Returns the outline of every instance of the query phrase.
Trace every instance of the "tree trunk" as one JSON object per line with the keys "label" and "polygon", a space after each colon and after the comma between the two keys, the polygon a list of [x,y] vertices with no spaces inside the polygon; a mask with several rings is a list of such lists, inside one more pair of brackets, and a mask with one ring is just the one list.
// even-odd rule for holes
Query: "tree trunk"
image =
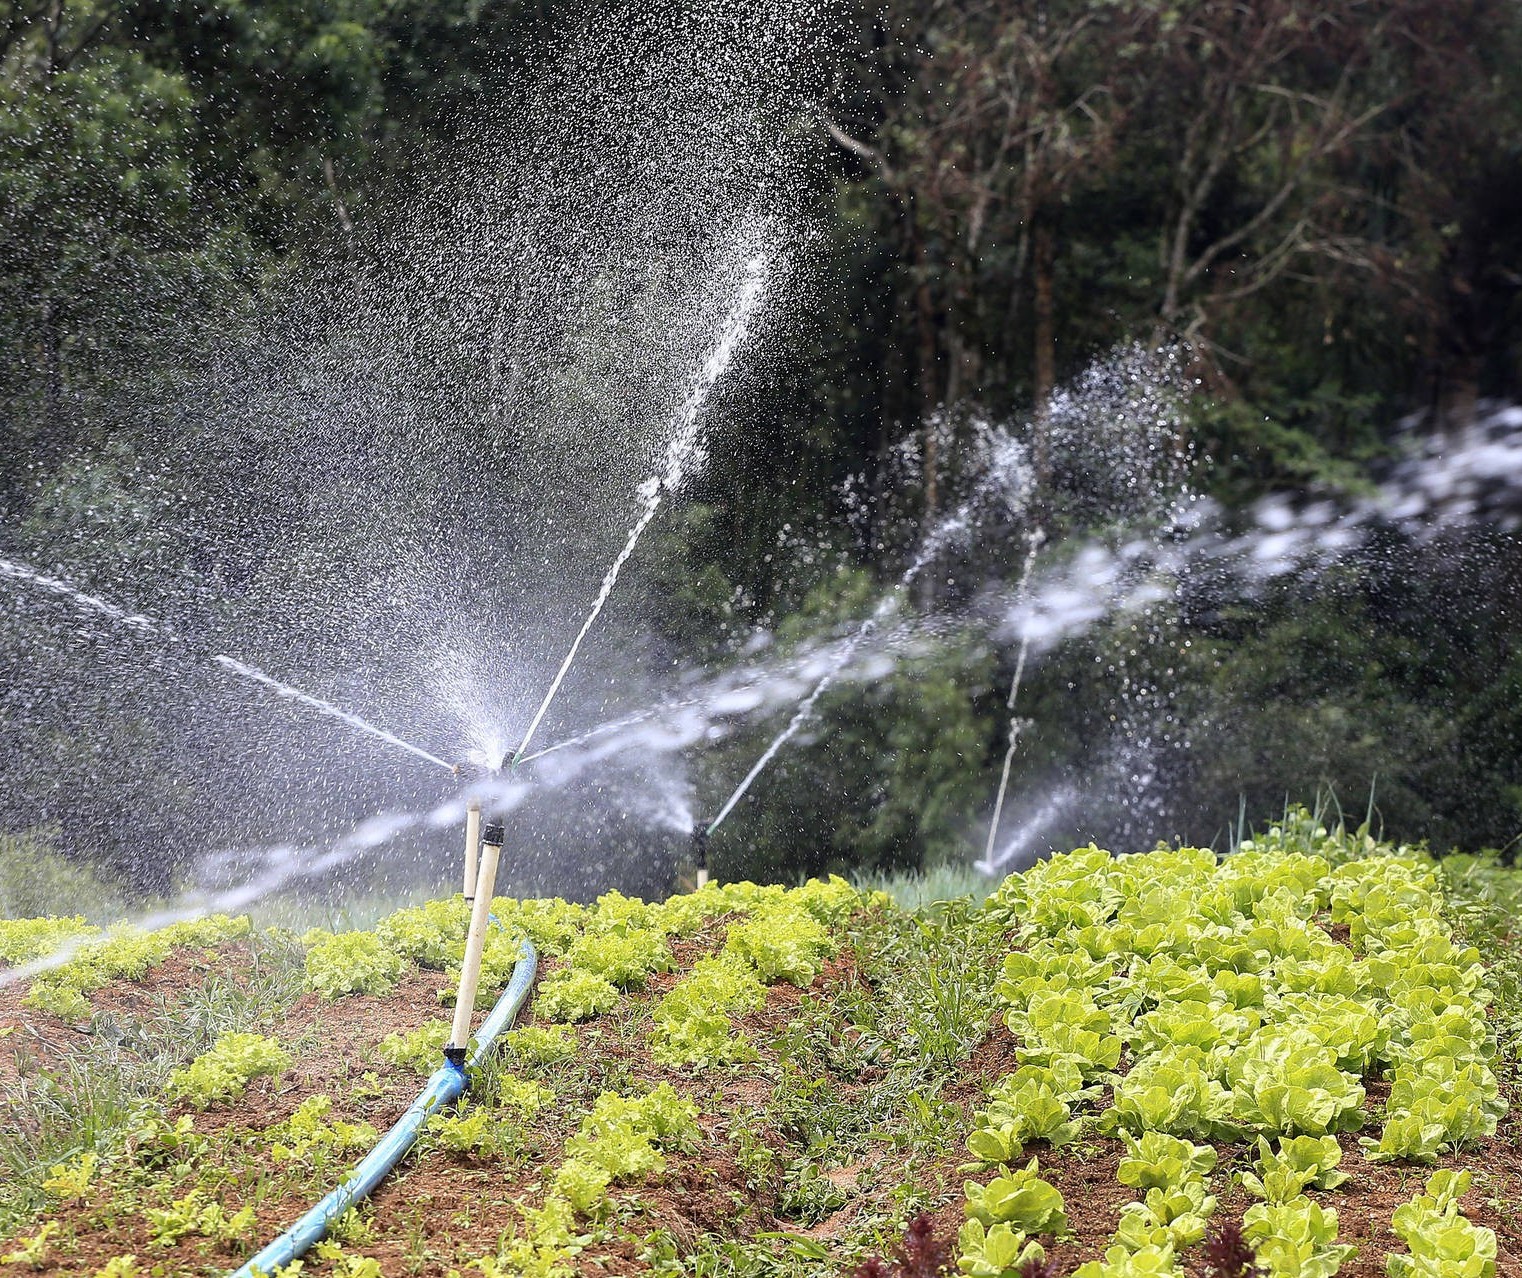
{"label": "tree trunk", "polygon": [[1034,303],[1033,397],[1035,462],[1038,482],[1044,487],[1050,482],[1051,470],[1048,431],[1050,401],[1055,385],[1054,290],[1055,237],[1051,225],[1043,219],[1035,224],[1032,240]]}
{"label": "tree trunk", "polygon": [[40,335],[43,381],[43,403],[41,427],[42,458],[50,462],[62,454],[63,366],[58,316],[53,299],[48,297],[42,301],[40,317]]}
{"label": "tree trunk", "polygon": [[938,351],[935,310],[930,288],[930,272],[925,247],[910,205],[907,211],[911,244],[911,259],[915,273],[915,303],[924,447],[922,457],[922,471],[926,522],[933,518],[939,507],[938,471],[940,462],[938,446],[932,423],[941,400],[938,384]]}

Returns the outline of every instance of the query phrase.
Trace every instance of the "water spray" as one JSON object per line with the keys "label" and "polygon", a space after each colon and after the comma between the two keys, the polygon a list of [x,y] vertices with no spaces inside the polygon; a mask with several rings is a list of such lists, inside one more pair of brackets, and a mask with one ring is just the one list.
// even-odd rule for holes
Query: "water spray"
{"label": "water spray", "polygon": [[761,299],[770,263],[764,253],[753,252],[745,259],[739,295],[691,390],[676,414],[673,433],[668,443],[663,470],[651,476],[639,487],[644,508],[603,580],[590,611],[565,656],[512,759],[514,767],[524,760],[531,742],[617,582],[624,565],[633,554],[643,534],[656,515],[665,496],[678,490],[700,445],[703,408],[712,391],[729,366]]}
{"label": "water spray", "polygon": [[216,653],[187,639],[168,624],[142,614],[137,614],[81,589],[61,578],[42,573],[16,561],[0,557],[0,576],[62,598],[80,607],[105,617],[114,624],[144,636],[159,635],[194,654],[196,658],[266,687],[278,696],[339,720],[358,730],[437,766],[447,769],[451,766],[442,759],[345,709],[316,697],[274,677],[258,667],[224,653]]}
{"label": "water spray", "polygon": [[[1015,669],[1006,703],[1006,709],[1009,716],[1009,737],[983,859],[976,867],[989,874],[996,873],[994,851],[1014,755],[1016,751],[1022,724],[1015,711],[1030,647],[1030,627],[1026,626],[1023,631]],[[1029,534],[1028,543],[1029,547],[1017,591],[1017,603],[1026,595],[1039,550],[1045,539],[1044,531],[1038,527]]]}
{"label": "water spray", "polygon": [[1012,444],[1000,450],[987,472],[981,476],[972,493],[952,512],[940,520],[924,537],[914,560],[872,613],[846,641],[781,733],[775,738],[725,802],[707,832],[711,835],[736,807],[755,781],[790,739],[796,735],[813,714],[819,700],[853,658],[858,648],[877,633],[882,624],[891,616],[922,572],[959,538],[969,533],[979,521],[980,507],[991,492],[1017,485],[1023,499],[1029,493],[1030,477],[1023,450]]}
{"label": "water spray", "polygon": [[267,687],[278,696],[305,706],[322,714],[334,717],[381,741],[399,748],[425,761],[446,769],[451,766],[446,761],[341,707],[316,697],[279,680],[256,667],[225,654],[216,654],[210,658],[216,665]]}
{"label": "water spray", "polygon": [[739,804],[756,780],[791,738],[797,734],[813,715],[815,706],[853,656],[860,644],[876,632],[879,619],[888,611],[897,596],[890,596],[858,630],[844,643],[833,661],[795,712],[787,725],[770,744],[725,802],[705,833],[710,836]]}

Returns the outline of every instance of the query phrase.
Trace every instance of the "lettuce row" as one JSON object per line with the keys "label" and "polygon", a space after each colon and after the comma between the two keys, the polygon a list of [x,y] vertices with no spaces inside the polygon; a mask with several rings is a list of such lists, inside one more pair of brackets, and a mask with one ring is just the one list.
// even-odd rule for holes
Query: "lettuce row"
{"label": "lettuce row", "polygon": [[199,920],[178,923],[150,931],[128,925],[103,933],[80,933],[89,942],[70,960],[35,977],[24,1001],[25,1006],[51,1012],[65,1019],[82,1019],[91,1013],[87,994],[115,979],[139,980],[180,946],[210,947],[248,936],[251,929],[249,919],[218,914]]}
{"label": "lettuce row", "polygon": [[64,944],[99,935],[101,929],[88,923],[83,916],[18,919],[0,919],[0,965],[16,966],[28,963],[51,954]]}
{"label": "lettuce row", "polygon": [[1389,1278],[1493,1278],[1496,1272],[1497,1240],[1493,1230],[1472,1225],[1459,1211],[1458,1201],[1471,1186],[1471,1172],[1444,1169],[1432,1173],[1422,1193],[1395,1210],[1391,1225],[1407,1247],[1409,1255],[1390,1254],[1386,1261]]}
{"label": "lettuce row", "polygon": [[744,1035],[736,1032],[730,1017],[758,1010],[765,998],[765,989],[752,966],[728,953],[697,959],[688,975],[660,1000],[653,1010],[652,1054],[659,1063],[670,1066],[705,1066],[756,1059],[756,1051]]}
{"label": "lettuce row", "polygon": [[1218,1162],[1215,1149],[1156,1131],[1146,1131],[1139,1137],[1121,1131],[1128,1153],[1117,1166],[1117,1180],[1143,1192],[1142,1198],[1121,1208],[1120,1220],[1104,1260],[1093,1262],[1086,1268],[1091,1275],[1172,1274],[1177,1272],[1173,1259],[1179,1250],[1202,1240],[1218,1202],[1209,1191],[1207,1177]]}
{"label": "lettuce row", "polygon": [[[1025,1155],[1029,1141],[1071,1139],[1094,1083],[1108,1083],[1113,1101],[1097,1122],[1132,1145],[1125,1174],[1145,1196],[1127,1208],[1112,1251],[1080,1271],[1090,1278],[1175,1271],[1177,1252],[1203,1233],[1204,1181],[1152,1165],[1179,1159],[1178,1146],[1142,1148],[1141,1141],[1258,1138],[1258,1163],[1242,1180],[1260,1201],[1245,1222],[1262,1264],[1273,1274],[1330,1275],[1350,1250],[1337,1242],[1337,1214],[1305,1196],[1345,1181],[1337,1135],[1363,1124],[1363,1074],[1385,1069],[1393,1080],[1380,1140],[1364,1142],[1370,1157],[1430,1159],[1443,1150],[1491,1134],[1504,1107],[1491,1065],[1495,1047],[1484,1017],[1489,998],[1477,951],[1454,944],[1441,915],[1442,900],[1431,868],[1412,853],[1321,832],[1314,837],[1327,855],[1285,850],[1281,832],[1218,863],[1212,852],[1184,848],[1118,859],[1092,846],[1047,861],[1001,885],[987,909],[1014,942],[997,989],[1006,1023],[1019,1040],[1020,1069],[1000,1083],[966,1141],[984,1163],[1008,1164]],[[1344,943],[1325,928],[1346,928]]]}
{"label": "lettuce row", "polygon": [[1057,1189],[1039,1177],[1039,1162],[1033,1158],[1024,1169],[1005,1170],[984,1186],[970,1181],[965,1184],[966,1218],[958,1236],[958,1269],[970,1278],[1004,1278],[1034,1262],[1038,1264],[1045,1259],[1045,1251],[1033,1236],[1039,1234],[1065,1235],[1069,1229],[1063,1198]]}
{"label": "lettuce row", "polygon": [[374,932],[351,931],[313,936],[305,960],[305,980],[308,988],[331,1000],[354,994],[382,996],[392,993],[401,977],[405,966],[403,958],[391,949]]}
{"label": "lettuce row", "polygon": [[521,1226],[504,1240],[496,1254],[477,1259],[470,1267],[484,1278],[574,1278],[576,1258],[596,1237],[589,1223],[605,1215],[608,1186],[661,1172],[665,1165],[665,1153],[686,1145],[696,1134],[697,1107],[664,1082],[644,1096],[628,1097],[609,1092],[602,1094],[581,1121],[578,1132],[566,1142],[567,1157],[550,1180],[542,1208],[529,1208],[520,1201]]}
{"label": "lettuce row", "polygon": [[1324,1207],[1302,1194],[1282,1203],[1260,1202],[1247,1209],[1243,1221],[1243,1236],[1254,1248],[1258,1264],[1266,1270],[1268,1278],[1330,1278],[1356,1249],[1352,1244],[1337,1244],[1338,1216],[1335,1210]]}
{"label": "lettuce row", "polygon": [[[1359,1076],[1378,1066],[1390,1067],[1395,1080],[1378,1157],[1432,1158],[1438,1150],[1491,1133],[1502,1106],[1489,1060],[1494,1050],[1485,1027],[1483,973],[1475,951],[1454,946],[1438,913],[1441,903],[1432,871],[1411,857],[1383,856],[1333,867],[1322,857],[1247,849],[1220,864],[1207,850],[1177,849],[1118,859],[1092,847],[1052,859],[1003,885],[990,907],[1025,947],[1008,956],[998,991],[1010,1029],[1021,1038],[1022,1063],[1074,1063],[1089,1080],[1112,1074],[1122,1049],[1134,1058],[1130,1072],[1114,1081],[1115,1102],[1103,1125],[1221,1139],[1264,1134],[1320,1136],[1359,1127],[1365,1098]],[[1334,940],[1316,921],[1323,911],[1349,929],[1351,947]],[[998,1126],[1011,1139],[1020,1127],[1006,1115]]]}
{"label": "lettuce row", "polygon": [[761,888],[748,884],[708,887],[687,897],[673,898],[666,906],[718,896],[747,917],[730,924],[721,953],[699,959],[685,978],[662,998],[653,1011],[652,1053],[664,1065],[703,1067],[756,1059],[755,1049],[746,1037],[735,1030],[732,1018],[759,1009],[765,999],[765,983],[783,980],[806,986],[815,978],[823,960],[839,949],[830,929],[869,901],[837,875],[826,881],[813,880],[796,889]]}

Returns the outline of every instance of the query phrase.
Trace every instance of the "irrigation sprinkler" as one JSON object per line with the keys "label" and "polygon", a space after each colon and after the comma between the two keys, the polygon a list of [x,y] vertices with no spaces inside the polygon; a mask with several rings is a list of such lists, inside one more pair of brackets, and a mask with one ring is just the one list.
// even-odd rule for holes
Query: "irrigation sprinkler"
{"label": "irrigation sprinkler", "polygon": [[700,890],[706,886],[709,880],[708,851],[708,841],[710,829],[698,822],[694,826],[691,837],[691,850],[696,869],[696,887]]}
{"label": "irrigation sprinkler", "polygon": [[486,936],[491,921],[490,912],[495,882],[504,836],[503,825],[493,822],[482,826],[479,865],[473,886],[474,896],[449,1045],[444,1048],[445,1059],[453,1068],[464,1069]]}
{"label": "irrigation sprinkler", "polygon": [[[471,796],[467,802],[463,873],[463,896],[467,904],[473,903],[478,870],[481,833],[481,819],[482,805],[479,796]],[[457,779],[471,783],[496,774],[494,770],[469,763],[454,764],[453,772]]]}
{"label": "irrigation sprinkler", "polygon": [[[995,849],[1014,756],[1017,750],[1022,723],[1015,713],[1030,647],[1031,628],[1027,624],[1023,630],[1017,661],[1006,703],[1009,720],[1008,738],[994,810],[991,820],[983,859],[976,867],[991,875],[996,873]],[[1038,554],[1045,539],[1045,530],[1037,525],[1027,536],[1028,549],[1017,592],[1017,599],[1023,602],[1028,594],[1031,577]]]}
{"label": "irrigation sprinkler", "polygon": [[471,798],[467,806],[462,893],[466,904],[472,904],[474,900],[480,842],[481,804],[479,799]]}

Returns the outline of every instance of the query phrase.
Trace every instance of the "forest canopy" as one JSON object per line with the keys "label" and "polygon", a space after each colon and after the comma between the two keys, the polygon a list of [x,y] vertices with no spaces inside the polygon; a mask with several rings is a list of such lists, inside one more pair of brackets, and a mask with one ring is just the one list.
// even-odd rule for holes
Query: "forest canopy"
{"label": "forest canopy", "polygon": [[[976,418],[1004,422],[1028,439],[1041,480],[1056,491],[1048,429],[1054,396],[1119,349],[1170,350],[1186,386],[1173,443],[1194,488],[1239,512],[1267,494],[1358,495],[1401,454],[1460,433],[1486,406],[1522,395],[1522,10],[1508,0],[948,0],[887,0],[837,12],[829,84],[786,123],[810,145],[805,213],[812,238],[784,305],[795,313],[728,408],[738,420],[684,506],[662,526],[629,601],[650,634],[686,659],[731,660],[744,634],[847,619],[904,565],[900,526],[943,508]],[[458,165],[523,105],[545,47],[598,17],[598,5],[371,0],[4,0],[0,34],[0,553],[98,572],[107,583],[152,557],[142,530],[198,516],[131,515],[129,494],[149,437],[177,431],[185,408],[144,416],[214,357],[217,340],[289,292],[340,300],[385,288],[395,239],[421,201],[447,199]],[[1097,790],[1070,833],[1143,842],[1176,834],[1208,842],[1249,806],[1256,814],[1329,786],[1354,808],[1370,797],[1395,836],[1500,847],[1522,831],[1522,568],[1506,534],[1483,531],[1434,551],[1391,533],[1380,554],[1262,595],[1169,616],[1142,653],[1120,626],[1059,649],[1032,674],[1020,774],[1032,787],[1086,775],[1139,695],[1159,717],[1167,794],[1143,812]],[[919,865],[969,856],[1004,749],[1003,697],[1014,655],[961,635],[882,682],[834,690],[822,708],[833,725],[786,760],[734,858],[749,873]],[[24,783],[37,759],[78,756],[78,731],[27,701],[9,744],[5,829],[84,825],[86,847],[154,882],[186,858],[189,798],[172,778],[170,731],[139,706],[106,708],[140,761],[104,767],[94,803],[138,815],[91,822],[78,788]],[[745,768],[768,732],[734,736],[697,766],[704,793]],[[0,632],[0,666],[19,689],[36,635]],[[187,588],[217,594],[225,584],[209,555],[181,562]],[[881,497],[863,519],[852,502],[862,491]]]}

